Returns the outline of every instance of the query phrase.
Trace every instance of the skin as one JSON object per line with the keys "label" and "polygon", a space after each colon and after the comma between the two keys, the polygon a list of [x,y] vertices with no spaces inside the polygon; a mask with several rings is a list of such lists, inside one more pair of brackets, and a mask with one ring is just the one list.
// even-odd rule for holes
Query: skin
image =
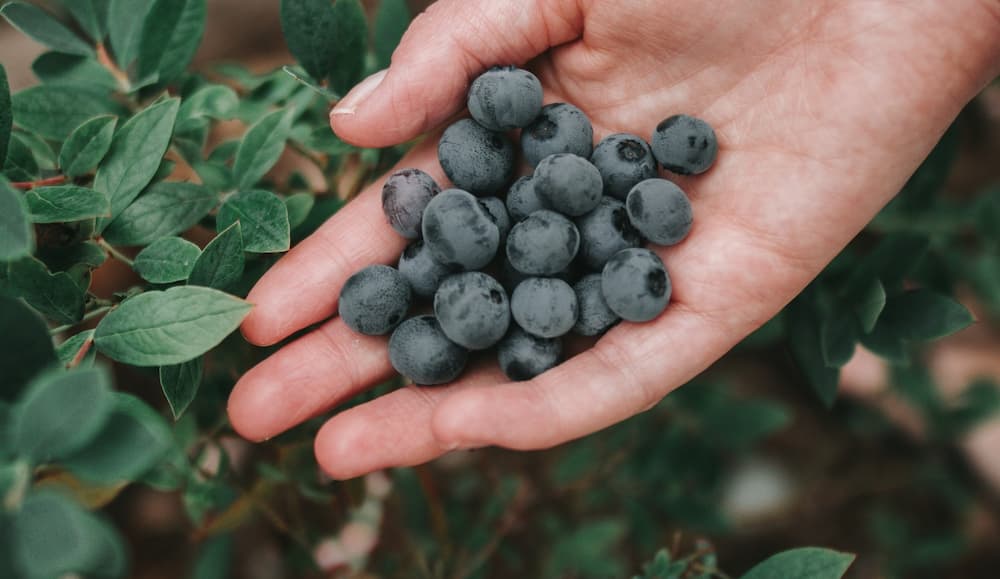
{"label": "skin", "polygon": [[[617,131],[646,135],[663,118],[682,111],[697,115],[714,125],[720,141],[719,161],[707,174],[677,181],[691,195],[697,220],[687,241],[671,248],[655,248],[670,269],[675,298],[664,314],[649,324],[619,324],[585,352],[531,381],[510,384],[495,367],[473,370],[452,386],[429,388],[407,387],[334,415],[318,433],[314,447],[321,467],[334,478],[348,478],[389,466],[420,464],[453,449],[496,445],[516,449],[542,449],[580,437],[641,412],[699,373],[790,301],[896,193],[965,104],[1000,70],[1000,3],[995,0],[856,0],[672,1],[667,11],[658,0],[595,1],[591,0],[441,0],[414,21],[395,54],[390,70],[357,87],[331,114],[332,127],[344,140],[367,147],[387,146],[432,131],[400,164],[444,178],[434,156],[439,127],[462,108],[468,83],[492,63],[526,64],[542,81],[548,102],[567,101],[586,111],[595,124],[595,140]],[[232,393],[228,409],[234,429],[252,441],[270,438],[310,417],[327,411],[391,374],[384,339],[357,336],[336,317],[287,346],[243,376]],[[254,344],[272,344],[335,313],[339,288],[353,272],[373,262],[393,263],[406,243],[383,221],[378,181],[271,269],[248,296],[257,305],[242,327],[245,336]]]}

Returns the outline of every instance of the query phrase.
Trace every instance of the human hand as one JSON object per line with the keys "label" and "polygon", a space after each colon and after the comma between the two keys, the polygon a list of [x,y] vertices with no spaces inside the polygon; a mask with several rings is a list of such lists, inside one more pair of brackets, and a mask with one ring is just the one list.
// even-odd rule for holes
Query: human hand
{"label": "human hand", "polygon": [[[825,266],[899,189],[967,101],[1000,69],[1000,4],[993,0],[917,1],[869,0],[798,1],[597,0],[441,0],[414,21],[395,54],[388,73],[370,78],[345,98],[330,117],[334,130],[347,141],[369,147],[389,146],[438,127],[462,107],[468,82],[491,64],[528,63],[545,87],[546,102],[569,101],[590,115],[597,140],[613,132],[631,132],[647,137],[660,120],[675,113],[695,114],[714,125],[720,141],[719,161],[709,173],[693,178],[672,177],[691,197],[696,218],[690,237],[677,247],[657,248],[671,275],[674,296],[666,312],[650,324],[618,324],[591,348],[529,382],[508,383],[494,364],[470,370],[459,382],[443,387],[406,387],[335,415],[321,429],[314,445],[319,463],[332,477],[347,478],[384,467],[424,463],[452,449],[496,445],[517,449],[542,449],[593,432],[651,407],[666,394],[696,375],[782,308]],[[332,408],[392,374],[384,337],[359,336],[334,317],[243,375],[232,394],[228,409],[234,429],[251,440],[265,439]],[[387,225],[381,212],[379,180],[283,258],[260,281],[248,298],[257,305],[242,327],[251,343],[272,344],[335,313],[339,290],[350,275],[370,263],[394,263],[406,242]],[[435,154],[437,132],[406,155],[399,167],[419,167],[445,182]]]}

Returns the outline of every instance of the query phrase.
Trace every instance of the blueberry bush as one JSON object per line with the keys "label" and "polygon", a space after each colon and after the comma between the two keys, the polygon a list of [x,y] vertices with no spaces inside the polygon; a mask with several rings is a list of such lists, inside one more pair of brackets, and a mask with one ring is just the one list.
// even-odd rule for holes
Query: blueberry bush
{"label": "blueberry bush", "polygon": [[[924,343],[963,329],[974,317],[954,297],[959,289],[982,304],[986,322],[1000,315],[1000,189],[978,188],[960,198],[948,193],[949,176],[978,105],[972,104],[894,201],[791,305],[700,378],[640,416],[583,440],[537,454],[490,449],[447,457],[434,464],[335,483],[319,474],[310,444],[321,418],[257,446],[240,442],[226,422],[225,401],[238,376],[274,350],[249,346],[235,330],[252,307],[243,298],[267,268],[400,158],[406,147],[361,150],[339,140],[327,127],[328,107],[367,74],[384,67],[412,15],[405,0],[282,0],[281,24],[294,64],[264,74],[232,62],[191,69],[204,32],[207,0],[60,0],[54,3],[8,2],[0,11],[10,24],[48,49],[31,66],[40,83],[12,94],[0,69],[0,577],[126,577],[159,568],[195,578],[245,576],[250,565],[269,565],[275,576],[478,578],[494,577],[832,579],[844,576],[943,577],[945,568],[973,578],[982,545],[967,531],[973,512],[1000,518],[997,502],[957,450],[962,434],[990,417],[1000,402],[994,383],[974,381],[956,403],[943,401],[924,362]],[[896,424],[866,405],[837,398],[839,372],[860,344],[890,363],[894,392],[914,407],[929,431],[920,439],[907,438]],[[761,485],[759,464],[778,455],[801,475],[781,522],[740,532],[739,497]],[[157,536],[149,504],[165,504],[184,515]],[[398,378],[358,397],[357,403],[400,385]],[[273,171],[290,158],[297,170]]]}

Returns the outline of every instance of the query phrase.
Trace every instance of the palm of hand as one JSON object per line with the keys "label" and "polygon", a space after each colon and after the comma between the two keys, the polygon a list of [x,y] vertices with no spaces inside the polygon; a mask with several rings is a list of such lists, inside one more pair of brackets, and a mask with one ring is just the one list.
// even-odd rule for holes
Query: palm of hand
{"label": "palm of hand", "polygon": [[[859,0],[820,3],[778,0],[765,7],[738,1],[659,8],[653,0],[593,3],[584,16],[573,9],[538,8],[537,29],[513,40],[481,23],[468,34],[500,39],[492,57],[538,51],[584,32],[581,38],[552,50],[532,63],[551,101],[571,101],[590,115],[598,137],[625,131],[648,137],[658,120],[681,111],[704,117],[717,128],[721,144],[718,165],[701,177],[676,179],[692,198],[696,224],[685,243],[660,251],[674,285],[671,307],[651,324],[619,324],[590,349],[533,381],[510,385],[493,365],[475,369],[453,386],[428,388],[406,387],[334,416],[320,431],[316,443],[319,462],[334,476],[347,477],[388,466],[424,463],[451,448],[495,444],[516,448],[543,448],[589,433],[644,410],[707,366],[788,303],[892,196],[982,81],[973,63],[961,70],[953,62],[983,38],[950,36],[964,20],[980,17],[978,0],[946,8],[901,8],[897,3]],[[248,438],[264,439],[332,407],[391,374],[383,338],[358,337],[335,318],[285,348],[245,375],[234,392],[229,409],[234,426]],[[382,220],[377,183],[275,266],[249,296],[258,306],[243,328],[250,340],[270,344],[335,312],[336,292],[350,274],[371,262],[391,263],[404,244]],[[400,164],[423,167],[441,179],[434,155],[435,139],[427,139]],[[443,25],[442,9],[418,19],[400,50]],[[440,122],[451,110],[423,113],[422,126],[385,125],[402,137]],[[945,89],[936,91],[942,70],[951,70]],[[517,5],[497,9],[516,20]],[[360,130],[342,122],[357,140],[366,140]],[[919,38],[913,32],[933,26],[935,32]],[[540,43],[544,46],[504,46],[504,42]]]}

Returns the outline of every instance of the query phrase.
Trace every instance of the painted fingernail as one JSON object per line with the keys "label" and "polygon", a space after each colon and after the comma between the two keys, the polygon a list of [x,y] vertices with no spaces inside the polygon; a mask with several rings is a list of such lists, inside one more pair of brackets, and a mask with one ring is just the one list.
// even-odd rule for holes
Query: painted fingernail
{"label": "painted fingernail", "polygon": [[373,93],[383,80],[387,72],[387,68],[373,74],[364,80],[350,91],[344,98],[340,100],[330,113],[331,116],[353,115],[360,104]]}

